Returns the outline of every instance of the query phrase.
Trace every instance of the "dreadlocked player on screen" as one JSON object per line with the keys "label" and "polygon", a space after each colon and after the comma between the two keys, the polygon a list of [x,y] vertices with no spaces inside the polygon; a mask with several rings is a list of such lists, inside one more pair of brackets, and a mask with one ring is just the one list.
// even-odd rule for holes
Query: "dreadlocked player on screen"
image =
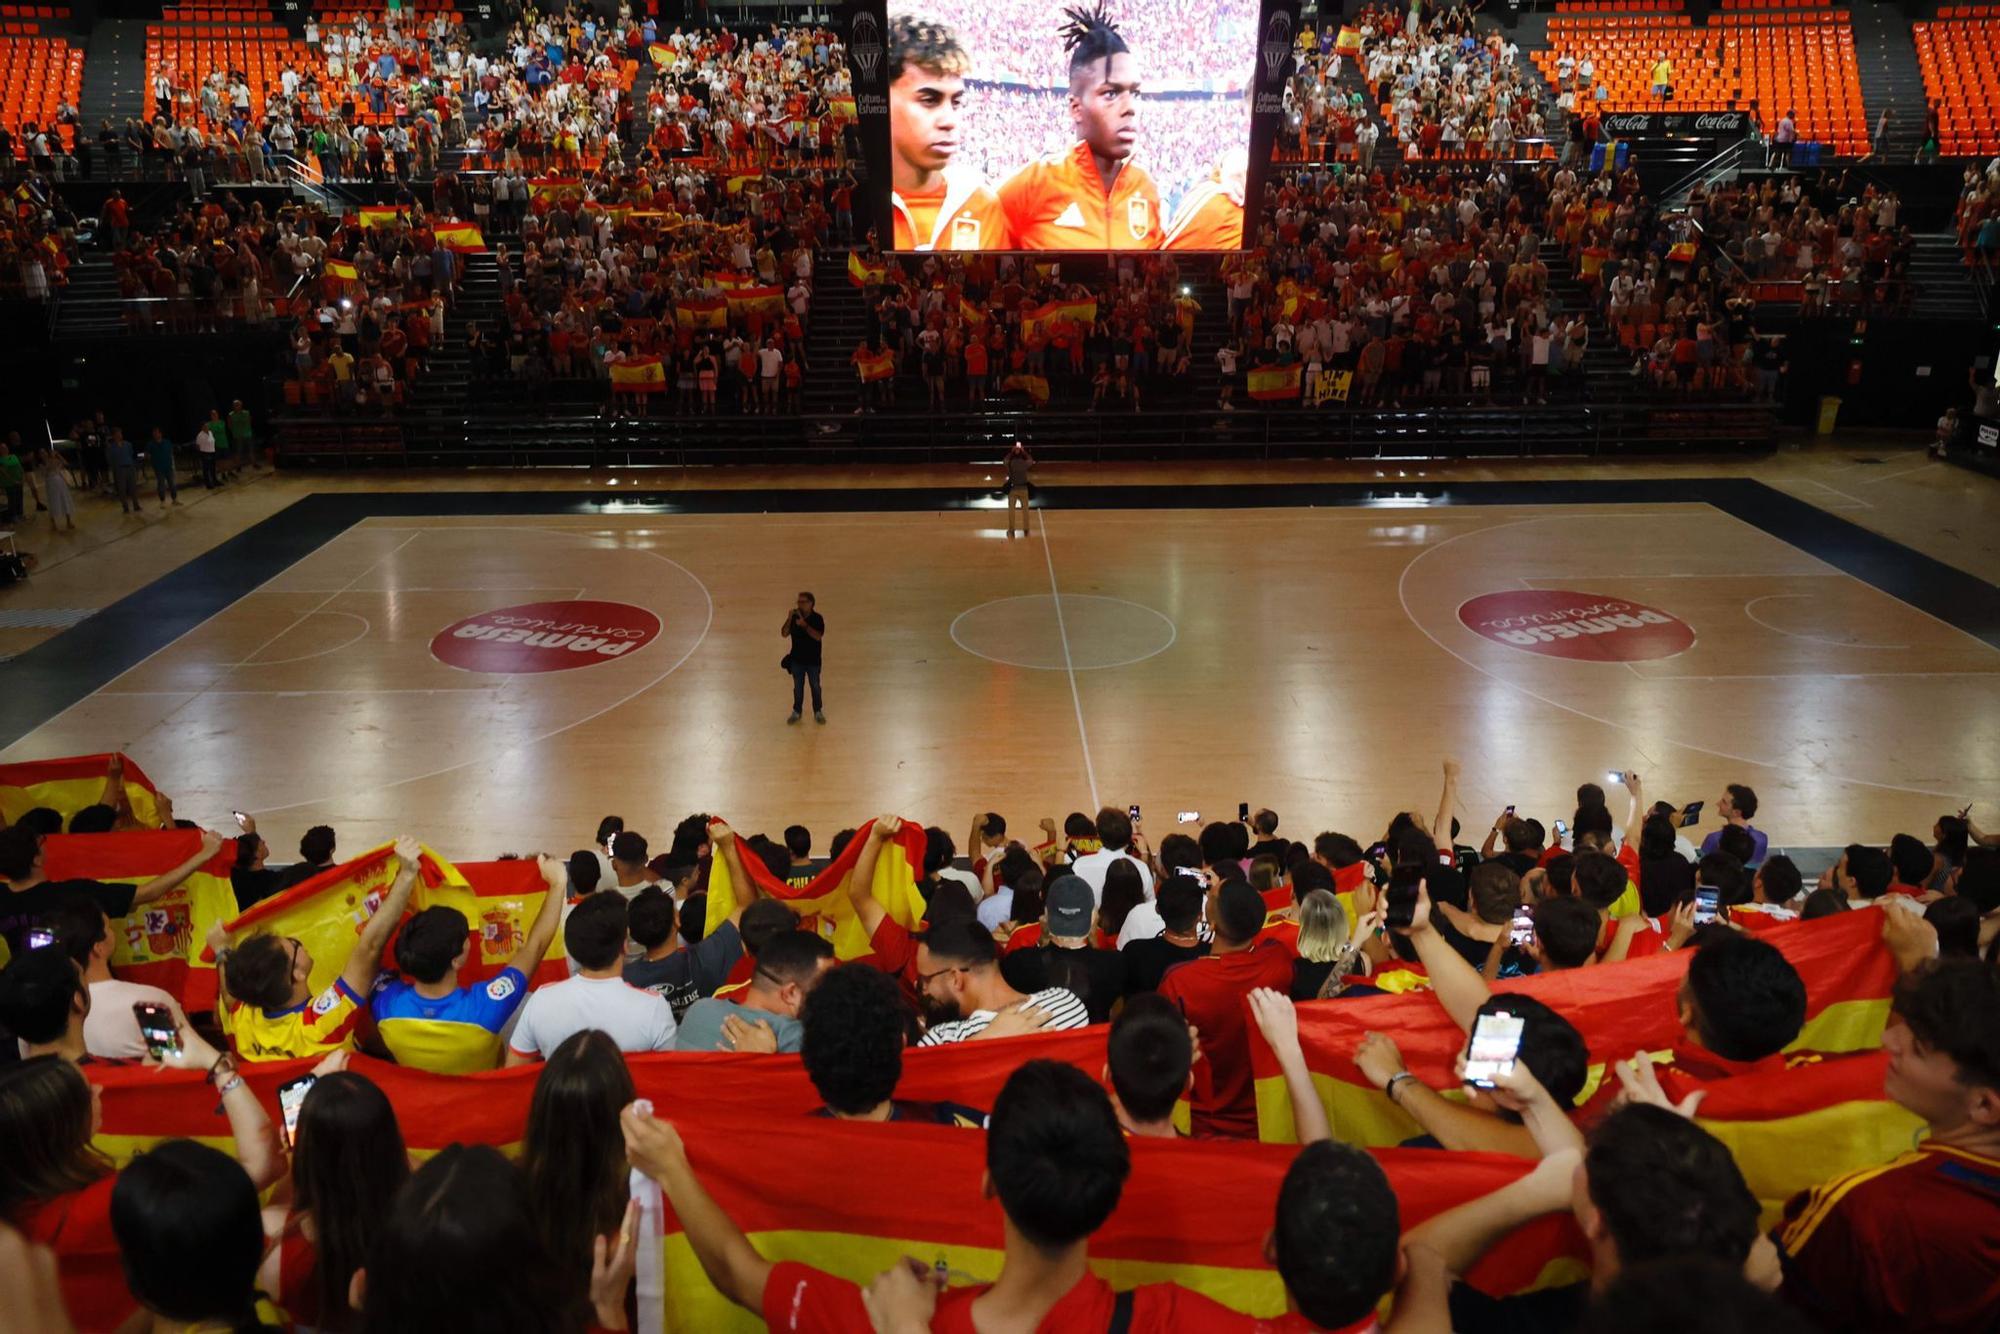
{"label": "dreadlocked player on screen", "polygon": [[893,248],[900,251],[1012,249],[1011,233],[997,197],[976,167],[954,161],[961,146],[961,115],[966,98],[965,77],[970,71],[971,59],[949,26],[898,14],[888,25],[889,94],[892,158]]}
{"label": "dreadlocked player on screen", "polygon": [[1031,250],[1158,250],[1164,232],[1157,189],[1144,168],[1132,160],[1138,139],[1141,73],[1138,61],[1101,6],[1094,10],[1066,9],[1062,35],[1069,57],[1068,107],[1080,140],[1070,151],[1030,161],[1001,186],[998,194],[1017,246]]}

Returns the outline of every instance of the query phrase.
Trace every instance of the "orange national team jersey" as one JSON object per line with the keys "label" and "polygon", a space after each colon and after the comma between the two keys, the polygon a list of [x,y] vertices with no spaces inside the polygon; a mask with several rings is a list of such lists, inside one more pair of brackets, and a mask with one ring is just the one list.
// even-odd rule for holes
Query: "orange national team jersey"
{"label": "orange national team jersey", "polygon": [[1214,182],[1206,182],[1196,187],[1185,201],[1166,233],[1162,248],[1170,250],[1241,250],[1243,234],[1243,204]]}
{"label": "orange national team jersey", "polygon": [[947,168],[941,189],[918,194],[892,190],[893,248],[899,251],[955,251],[1013,249],[1012,233],[998,197],[976,172]]}
{"label": "orange national team jersey", "polygon": [[997,192],[1017,246],[1027,250],[1154,250],[1160,247],[1164,232],[1156,187],[1143,168],[1129,161],[1117,172],[1107,195],[1088,144],[1080,140],[1068,153],[1038,158],[1019,169]]}

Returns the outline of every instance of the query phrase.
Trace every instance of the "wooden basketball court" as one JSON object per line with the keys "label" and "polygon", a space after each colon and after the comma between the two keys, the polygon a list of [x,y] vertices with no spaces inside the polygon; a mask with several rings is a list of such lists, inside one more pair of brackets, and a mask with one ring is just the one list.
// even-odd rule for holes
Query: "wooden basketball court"
{"label": "wooden basketball court", "polygon": [[[1831,560],[1708,503],[1596,503],[1583,493],[1556,504],[1429,504],[1387,496],[1320,509],[1233,501],[1219,508],[1087,508],[1087,498],[1037,512],[1029,537],[1005,537],[1003,509],[664,514],[609,504],[593,512],[364,516],[14,741],[5,759],[125,749],[192,819],[225,827],[232,807],[255,812],[280,859],[304,826],[332,823],[349,849],[412,831],[450,855],[571,850],[611,811],[659,843],[683,814],[714,810],[747,831],[804,822],[817,842],[884,809],[961,830],[975,809],[998,808],[1024,834],[1043,816],[1139,802],[1155,839],[1187,812],[1232,819],[1239,800],[1274,807],[1294,838],[1330,827],[1373,838],[1396,808],[1435,809],[1442,755],[1463,759],[1461,818],[1473,843],[1507,803],[1547,821],[1568,814],[1577,782],[1637,769],[1651,798],[1710,801],[1732,780],[1756,787],[1774,846],[1820,846],[1929,830],[1934,816],[2000,789],[2000,654],[1984,625],[1918,609],[1825,542]],[[826,620],[826,725],[786,725],[791,693],[778,629],[798,589],[814,591]]]}

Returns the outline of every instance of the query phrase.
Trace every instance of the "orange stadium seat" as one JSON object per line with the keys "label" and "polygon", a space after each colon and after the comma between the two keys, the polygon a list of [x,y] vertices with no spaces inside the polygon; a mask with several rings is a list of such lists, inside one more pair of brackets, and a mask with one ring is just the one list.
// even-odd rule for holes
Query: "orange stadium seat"
{"label": "orange stadium seat", "polygon": [[1996,128],[1996,108],[2000,108],[2000,10],[1946,7],[1937,22],[1913,24],[1913,36],[1928,99],[1940,106],[1940,153],[1944,155],[1984,155],[2000,153],[2000,128]]}
{"label": "orange stadium seat", "polygon": [[203,22],[170,21],[148,26],[146,45],[146,78],[148,87],[157,71],[170,67],[176,87],[195,86],[212,71],[242,71],[250,89],[253,114],[262,116],[267,90],[277,87],[285,67],[304,70],[320,64],[317,54],[297,40],[264,9],[239,11],[241,16],[223,27],[216,10],[202,11]]}
{"label": "orange stadium seat", "polygon": [[[62,39],[38,36],[0,36],[0,119],[15,136],[17,156],[26,155],[20,132],[22,126],[32,123],[46,128],[55,118],[60,102],[76,105],[80,96],[84,51]],[[60,137],[66,146],[73,147],[74,127],[63,127]],[[16,6],[16,10],[45,9],[50,7]]]}
{"label": "orange stadium seat", "polygon": [[1695,28],[1686,14],[1551,19],[1548,46],[1530,57],[1551,82],[1560,56],[1592,59],[1597,80],[1608,87],[1607,112],[1657,110],[1649,88],[1650,69],[1662,50],[1674,65],[1674,109],[1688,111],[1754,110],[1761,129],[1768,135],[1786,110],[1794,111],[1801,140],[1824,143],[1837,155],[1861,155],[1869,150],[1868,132],[1848,12],[1844,10],[1803,10],[1774,14],[1731,12],[1717,15],[1711,27]]}

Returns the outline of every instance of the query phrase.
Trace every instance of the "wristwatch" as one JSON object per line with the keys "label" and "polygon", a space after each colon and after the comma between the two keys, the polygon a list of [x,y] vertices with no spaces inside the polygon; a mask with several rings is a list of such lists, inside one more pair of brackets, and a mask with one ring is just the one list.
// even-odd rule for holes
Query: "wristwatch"
{"label": "wristwatch", "polygon": [[1417,1077],[1405,1069],[1397,1073],[1390,1078],[1384,1088],[1384,1092],[1391,1102],[1400,1106],[1395,1093],[1403,1081],[1415,1081]]}

